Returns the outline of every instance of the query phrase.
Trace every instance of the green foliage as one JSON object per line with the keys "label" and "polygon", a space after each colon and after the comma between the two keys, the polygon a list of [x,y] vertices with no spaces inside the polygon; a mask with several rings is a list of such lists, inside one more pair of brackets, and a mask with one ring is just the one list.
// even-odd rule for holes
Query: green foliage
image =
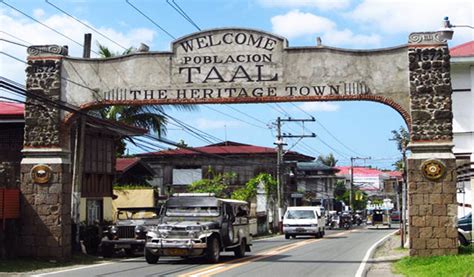
{"label": "green foliage", "polygon": [[322,155],[319,155],[317,159],[317,161],[318,161],[327,166],[333,167],[337,165],[338,159],[337,161],[332,153],[330,153],[330,154],[326,156]]}
{"label": "green foliage", "polygon": [[406,276],[422,277],[441,276],[473,276],[474,274],[474,253],[464,250],[464,248],[460,248],[460,255],[439,256],[427,257],[406,257],[395,263],[394,266],[396,273],[400,273]]}
{"label": "green foliage", "polygon": [[144,189],[152,189],[154,188],[150,185],[136,184],[125,184],[127,185],[119,184],[114,184],[113,187],[114,190],[127,190]]}
{"label": "green foliage", "polygon": [[[353,210],[362,210],[366,209],[367,201],[368,201],[368,197],[366,193],[362,191],[357,189],[353,189],[352,192],[352,198]],[[348,206],[350,202],[349,197],[350,199],[350,191],[346,189],[342,195],[343,196],[336,196],[336,200],[340,200],[344,201]]]}
{"label": "green foliage", "polygon": [[246,201],[250,202],[256,196],[257,192],[257,188],[260,183],[264,183],[264,188],[267,196],[272,197],[276,195],[277,191],[277,181],[270,174],[266,173],[261,173],[248,181],[244,187],[237,189],[232,193],[231,198],[234,199]]}
{"label": "green foliage", "polygon": [[204,179],[194,182],[189,186],[188,190],[189,192],[204,193],[214,193],[218,197],[227,197],[227,190],[228,186],[236,176],[236,173],[232,172],[223,173],[219,173],[215,174],[210,167],[208,173],[213,178]]}
{"label": "green foliage", "polygon": [[[133,106],[113,105],[100,108],[99,113],[102,119],[118,122],[128,125],[137,127],[149,130],[151,133],[155,133],[160,137],[166,134],[166,130],[167,118],[165,117],[166,105],[137,105]],[[122,53],[115,53],[111,51],[105,46],[99,44],[99,53],[102,58],[109,58],[121,55],[124,55],[132,53],[133,48],[129,48]],[[194,111],[198,108],[194,105],[173,105],[172,107],[178,110]],[[117,156],[122,156],[125,151],[126,145],[124,141],[120,140],[117,144]],[[126,137],[125,139],[135,144],[134,140],[130,137]]]}
{"label": "green foliage", "polygon": [[[390,140],[395,141],[397,145],[397,149],[402,153],[405,151],[410,140],[409,132],[403,126],[399,126],[399,130],[393,130],[391,131],[392,135],[392,138],[388,140]],[[396,170],[403,172],[405,169],[405,164],[404,162],[401,158],[392,165],[395,166]]]}
{"label": "green foliage", "polygon": [[345,184],[345,180],[338,180],[336,183],[334,190],[334,195],[337,200],[342,200],[342,198],[344,194],[347,190]]}

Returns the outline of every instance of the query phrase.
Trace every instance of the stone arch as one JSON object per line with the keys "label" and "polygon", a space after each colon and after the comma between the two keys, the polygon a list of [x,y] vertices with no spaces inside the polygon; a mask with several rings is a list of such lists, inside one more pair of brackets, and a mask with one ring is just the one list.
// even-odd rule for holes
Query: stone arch
{"label": "stone arch", "polygon": [[[446,42],[440,39],[439,33],[412,33],[408,45],[376,50],[348,50],[322,46],[310,47],[288,47],[287,39],[265,32],[241,29],[213,29],[189,35],[172,42],[172,52],[145,52],[109,59],[80,59],[67,57],[67,48],[56,46],[33,46],[28,49],[27,88],[29,93],[43,96],[53,101],[61,100],[75,109],[85,110],[95,107],[115,104],[130,105],[162,104],[238,103],[363,100],[379,102],[394,108],[404,119],[411,130],[410,157],[408,161],[409,223],[410,255],[433,255],[457,253],[455,186],[455,161],[452,149],[451,87],[449,69],[449,52]],[[34,97],[28,97],[26,105],[24,155],[22,163],[22,191],[24,198],[22,220],[22,239],[31,236],[31,228],[27,227],[33,213],[39,215],[37,222],[45,231],[45,238],[41,240],[23,240],[27,249],[45,248],[51,257],[68,257],[70,253],[70,213],[70,166],[69,131],[64,127],[73,120],[75,111],[61,111],[56,107],[48,106],[45,111],[38,111]],[[46,164],[51,167],[53,179],[45,186],[40,186],[31,179],[29,173],[36,164]],[[37,195],[45,198],[53,195],[59,203],[35,203]],[[40,253],[27,252],[33,257]],[[48,239],[52,243],[43,245]],[[51,208],[55,211],[51,218]]]}

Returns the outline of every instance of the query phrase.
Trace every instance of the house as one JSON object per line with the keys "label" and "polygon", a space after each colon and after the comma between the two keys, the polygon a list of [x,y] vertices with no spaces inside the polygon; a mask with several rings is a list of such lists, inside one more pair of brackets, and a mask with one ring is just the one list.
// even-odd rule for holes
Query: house
{"label": "house", "polygon": [[458,212],[458,216],[462,216],[472,211],[472,205],[474,198],[472,191],[474,184],[474,86],[474,40],[466,43],[450,48],[451,62],[451,73],[453,93],[452,97],[454,149],[453,149],[458,167],[457,182],[457,187],[458,191],[457,198],[459,205]]}
{"label": "house", "polygon": [[[370,196],[383,196],[382,194],[384,187],[384,181],[390,178],[390,175],[380,170],[373,168],[353,166],[353,186],[368,194],[370,198]],[[346,186],[348,189],[350,185],[351,175],[351,166],[336,166],[336,168],[340,170],[336,175],[342,177],[346,179]]]}
{"label": "house", "polygon": [[116,179],[115,183],[121,185],[148,185],[148,181],[153,177],[153,169],[150,168],[147,163],[144,163],[141,158],[137,157],[127,157],[125,158],[117,158],[116,161],[115,172],[116,170]]}
{"label": "house", "polygon": [[334,190],[337,180],[342,179],[335,174],[341,170],[334,167],[327,166],[319,161],[314,161],[310,162],[300,162],[296,163],[296,188],[293,188],[291,196],[291,206],[314,205],[322,205],[327,210],[334,210],[334,205],[335,201],[334,194]]}
{"label": "house", "polygon": [[[273,148],[251,145],[229,141],[193,148],[179,149],[173,149],[156,152],[146,153],[137,155],[154,170],[155,174],[151,183],[160,190],[160,195],[172,192],[181,192],[186,191],[188,185],[196,181],[206,178],[211,174],[216,173],[234,172],[237,176],[230,185],[230,189],[241,187],[247,183],[250,179],[261,173],[269,173],[276,177],[277,149]],[[292,151],[288,151],[284,156],[284,162],[294,161],[301,162],[314,160],[314,157],[305,155]],[[288,175],[284,175],[284,183],[288,182]],[[286,166],[293,167],[293,163]]]}

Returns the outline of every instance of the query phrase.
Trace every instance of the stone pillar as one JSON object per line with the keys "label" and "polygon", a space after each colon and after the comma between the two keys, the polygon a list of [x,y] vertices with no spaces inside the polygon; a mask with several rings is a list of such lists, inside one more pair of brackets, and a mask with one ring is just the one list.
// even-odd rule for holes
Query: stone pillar
{"label": "stone pillar", "polygon": [[61,64],[63,56],[67,55],[67,47],[54,46],[33,46],[28,48],[27,82],[26,87],[29,94],[26,99],[25,112],[25,130],[23,154],[21,165],[21,225],[20,240],[22,244],[20,248],[20,255],[53,260],[68,260],[71,256],[71,182],[69,142],[69,130],[63,126],[62,119],[63,111],[53,105],[38,98],[60,101],[61,93]]}
{"label": "stone pillar", "polygon": [[455,157],[452,151],[453,144],[452,125],[450,63],[449,51],[446,42],[441,40],[438,33],[412,33],[409,38],[409,46],[408,50],[410,82],[410,102],[412,122],[411,129],[411,140],[409,147],[412,153],[408,160],[407,168],[408,180],[408,201],[410,256],[425,256],[453,254],[457,254],[457,240],[456,217],[457,213],[456,194],[456,168]]}

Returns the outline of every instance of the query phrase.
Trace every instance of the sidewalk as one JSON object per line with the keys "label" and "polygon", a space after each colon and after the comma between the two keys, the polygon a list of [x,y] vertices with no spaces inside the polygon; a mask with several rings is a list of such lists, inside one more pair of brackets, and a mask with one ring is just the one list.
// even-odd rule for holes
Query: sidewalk
{"label": "sidewalk", "polygon": [[400,236],[396,235],[392,235],[386,240],[378,246],[374,253],[368,262],[368,268],[365,276],[372,277],[403,276],[392,273],[391,267],[393,263],[408,255],[408,249],[400,249]]}

